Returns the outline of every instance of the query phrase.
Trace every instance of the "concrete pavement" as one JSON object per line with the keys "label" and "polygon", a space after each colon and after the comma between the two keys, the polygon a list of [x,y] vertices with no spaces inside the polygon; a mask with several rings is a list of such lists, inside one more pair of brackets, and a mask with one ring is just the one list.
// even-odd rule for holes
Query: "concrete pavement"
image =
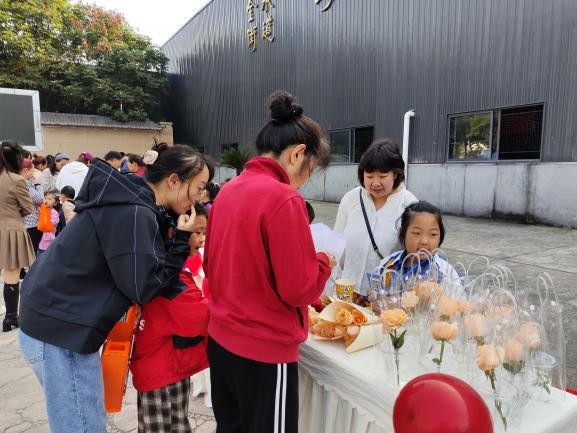
{"label": "concrete pavement", "polygon": [[[577,275],[575,260],[577,256],[577,231],[550,227],[523,225],[509,222],[474,219],[444,216],[447,233],[444,249],[452,261],[468,262],[481,255],[489,257],[492,262],[506,265],[514,272],[520,285],[531,284],[536,275],[544,271],[549,272],[555,282],[564,310],[564,322],[568,344],[567,357],[568,386],[577,389],[577,300],[575,294]],[[24,363],[19,353],[16,332],[0,333],[0,433],[44,433],[49,432],[41,389],[32,372]],[[109,431],[117,433],[136,432],[136,393],[130,386],[125,398],[123,412],[109,416]],[[216,429],[211,410],[204,407],[201,397],[191,401],[190,418],[196,433],[212,433]],[[315,222],[323,222],[332,227],[336,215],[337,203],[313,202],[316,214]]]}

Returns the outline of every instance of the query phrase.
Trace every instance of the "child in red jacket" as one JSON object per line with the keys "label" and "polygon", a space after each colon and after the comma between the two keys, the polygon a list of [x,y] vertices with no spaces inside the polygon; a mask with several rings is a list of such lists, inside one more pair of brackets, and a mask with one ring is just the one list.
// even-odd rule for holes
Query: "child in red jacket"
{"label": "child in red jacket", "polygon": [[198,250],[204,246],[207,218],[207,212],[203,205],[196,205],[195,225],[189,240],[190,254],[180,274],[180,278],[189,288],[171,300],[159,296],[149,303],[142,306],[142,313],[139,329],[135,336],[133,352],[130,365],[134,386],[138,392],[137,402],[138,412],[138,433],[149,432],[163,433],[192,431],[187,416],[190,386],[190,376],[208,367],[207,346],[208,309],[202,282],[196,277],[202,266],[202,259]]}

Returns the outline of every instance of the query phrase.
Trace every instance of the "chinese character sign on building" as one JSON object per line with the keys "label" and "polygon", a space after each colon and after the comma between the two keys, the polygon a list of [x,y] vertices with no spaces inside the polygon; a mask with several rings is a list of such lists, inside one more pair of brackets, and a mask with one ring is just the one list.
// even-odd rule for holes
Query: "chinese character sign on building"
{"label": "chinese character sign on building", "polygon": [[274,6],[271,0],[262,0],[262,9],[265,13],[269,14],[271,10]]}
{"label": "chinese character sign on building", "polygon": [[275,7],[271,0],[262,0],[262,10],[265,15],[263,24],[262,29],[262,36],[266,41],[273,42],[274,38],[273,31],[273,23],[274,21],[271,15],[271,10]]}
{"label": "chinese character sign on building", "polygon": [[[314,0],[317,5],[321,4],[321,11],[326,11],[332,6],[333,0]],[[323,4],[321,3],[326,2]]]}
{"label": "chinese character sign on building", "polygon": [[274,38],[273,31],[273,19],[271,16],[267,16],[264,22],[263,26],[262,35],[263,39],[264,39],[270,42],[273,42]]}
{"label": "chinese character sign on building", "polygon": [[[275,38],[274,31],[274,19],[272,15],[275,5],[272,0],[260,0],[260,6],[257,2],[258,0],[247,0],[246,7],[247,20],[248,24],[246,35],[248,48],[254,52],[257,48],[259,29],[264,41],[273,42]],[[312,0],[319,6],[321,11],[327,11],[332,5],[335,0]]]}
{"label": "chinese character sign on building", "polygon": [[260,6],[253,0],[247,0],[246,8],[248,27],[246,31],[248,48],[253,51],[256,51],[259,31],[259,22],[261,27],[260,31],[263,40],[270,42],[274,42],[274,20],[272,14],[275,5],[272,0],[261,0]]}
{"label": "chinese character sign on building", "polygon": [[255,8],[257,7],[256,3],[252,0],[247,0],[247,6],[246,8],[248,24],[247,35],[247,40],[248,46],[252,51],[256,51],[257,32],[257,28],[255,25]]}

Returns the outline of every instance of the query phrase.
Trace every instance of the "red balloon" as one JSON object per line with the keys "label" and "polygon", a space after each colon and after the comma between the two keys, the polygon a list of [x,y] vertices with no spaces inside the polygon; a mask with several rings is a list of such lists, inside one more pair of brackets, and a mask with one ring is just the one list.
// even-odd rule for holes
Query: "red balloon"
{"label": "red balloon", "polygon": [[455,377],[443,374],[434,373],[420,376],[415,378],[405,385],[396,399],[393,412],[394,433],[493,433],[493,429],[491,417],[489,410],[482,398],[470,385]]}

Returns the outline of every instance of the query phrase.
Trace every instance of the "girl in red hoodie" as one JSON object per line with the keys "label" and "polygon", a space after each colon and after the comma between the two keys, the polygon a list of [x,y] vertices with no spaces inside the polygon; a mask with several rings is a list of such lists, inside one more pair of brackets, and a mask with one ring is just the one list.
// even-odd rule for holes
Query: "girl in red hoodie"
{"label": "girl in red hoodie", "polygon": [[318,299],[335,262],[327,253],[315,253],[304,200],[297,189],[307,181],[315,167],[328,165],[330,150],[317,123],[303,114],[302,107],[294,103],[293,96],[279,90],[270,96],[269,105],[271,118],[258,134],[256,141],[258,156],[249,161],[241,174],[223,186],[211,209],[205,250],[204,267],[210,286],[209,357],[211,369],[212,399],[218,433],[296,433],[298,429],[298,346],[307,337],[308,327],[307,306]]}
{"label": "girl in red hoodie", "polygon": [[171,300],[160,296],[142,307],[142,313],[139,329],[136,333],[130,367],[132,373],[134,386],[138,393],[137,399],[138,417],[138,432],[171,433],[176,431],[185,433],[192,431],[187,417],[190,386],[190,376],[207,368],[208,364],[206,351],[207,339],[208,310],[205,296],[206,282],[197,278],[202,266],[202,258],[198,250],[204,246],[207,217],[207,212],[203,205],[195,205],[195,222],[189,240],[190,254],[181,271],[180,278],[189,288]]}

